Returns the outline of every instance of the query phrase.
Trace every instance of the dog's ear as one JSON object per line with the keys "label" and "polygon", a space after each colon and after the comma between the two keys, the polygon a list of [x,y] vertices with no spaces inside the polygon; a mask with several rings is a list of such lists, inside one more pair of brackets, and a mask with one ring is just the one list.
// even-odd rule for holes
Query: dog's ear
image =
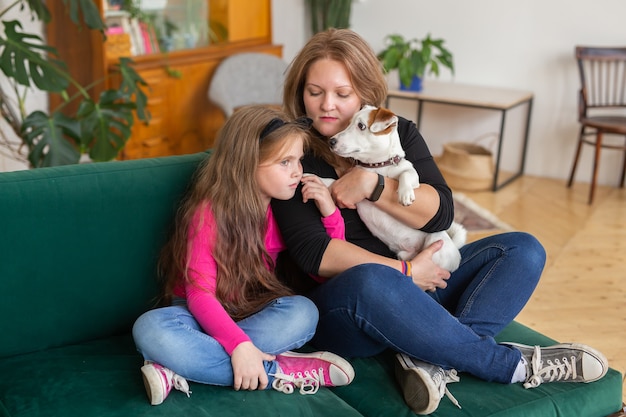
{"label": "dog's ear", "polygon": [[398,119],[396,115],[388,109],[384,108],[378,108],[370,113],[370,118],[369,123],[370,129],[374,134],[381,135],[385,135],[390,133],[394,129],[397,124]]}

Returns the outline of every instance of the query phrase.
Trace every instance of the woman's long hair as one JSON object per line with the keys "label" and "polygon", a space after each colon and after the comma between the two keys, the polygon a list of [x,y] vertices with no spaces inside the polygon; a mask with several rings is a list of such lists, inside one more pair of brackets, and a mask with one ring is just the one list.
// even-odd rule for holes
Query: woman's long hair
{"label": "woman's long hair", "polygon": [[235,112],[227,121],[221,130],[212,155],[199,166],[192,181],[191,186],[177,213],[173,234],[161,253],[159,269],[165,281],[163,296],[163,303],[169,303],[173,295],[173,289],[183,281],[190,282],[188,241],[197,211],[209,203],[215,220],[216,231],[213,255],[217,263],[217,279],[216,296],[231,317],[237,320],[244,318],[257,311],[272,300],[293,293],[274,275],[274,265],[265,247],[265,236],[267,228],[267,206],[261,198],[256,179],[256,170],[260,163],[276,160],[296,134],[307,143],[309,133],[296,123],[285,123],[260,140],[261,132],[273,119],[289,120],[283,112],[263,106],[246,106]]}
{"label": "woman's long hair", "polygon": [[[388,89],[381,62],[377,59],[376,55],[370,46],[360,35],[349,29],[328,29],[313,36],[301,50],[289,66],[284,83],[283,100],[285,111],[290,117],[295,118],[306,115],[306,111],[303,98],[309,69],[313,63],[321,59],[329,59],[342,63],[346,68],[351,80],[352,85],[356,93],[361,100],[361,105],[369,104],[375,106],[380,106],[384,103],[387,96]],[[345,167],[347,160],[338,156],[331,151],[326,142],[326,138],[321,137],[311,142],[311,147],[314,153],[323,158],[335,167]]]}

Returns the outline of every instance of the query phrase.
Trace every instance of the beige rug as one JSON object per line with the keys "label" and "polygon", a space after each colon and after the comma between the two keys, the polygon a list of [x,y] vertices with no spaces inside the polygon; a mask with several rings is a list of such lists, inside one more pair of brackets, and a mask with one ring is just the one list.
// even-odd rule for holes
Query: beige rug
{"label": "beige rug", "polygon": [[466,228],[469,233],[479,232],[508,231],[514,230],[511,226],[502,221],[492,213],[479,205],[464,194],[455,192],[453,195],[455,206],[455,221],[462,224]]}

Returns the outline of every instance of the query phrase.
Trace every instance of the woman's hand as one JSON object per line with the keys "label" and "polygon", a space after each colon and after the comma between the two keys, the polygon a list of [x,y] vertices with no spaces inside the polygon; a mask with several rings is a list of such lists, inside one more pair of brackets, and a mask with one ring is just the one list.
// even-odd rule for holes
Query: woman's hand
{"label": "woman's hand", "polygon": [[359,168],[352,168],[345,173],[331,185],[330,189],[333,199],[340,208],[356,209],[356,204],[363,200],[369,198],[377,184],[378,180],[378,175],[374,172]]}
{"label": "woman's hand", "polygon": [[309,200],[314,200],[322,216],[327,217],[333,214],[337,208],[332,198],[328,187],[322,182],[320,178],[315,175],[310,174],[302,177],[301,181],[303,185],[302,191],[303,199],[305,203]]}
{"label": "woman's hand", "polygon": [[263,361],[271,361],[275,360],[275,356],[262,352],[251,342],[247,341],[239,344],[233,351],[231,357],[231,361],[234,377],[234,381],[233,386],[235,390],[262,390],[266,388],[268,384],[268,377],[264,366]]}
{"label": "woman's hand", "polygon": [[434,291],[438,288],[447,288],[447,281],[450,277],[450,272],[441,268],[432,261],[433,256],[443,245],[443,241],[439,240],[420,252],[416,257],[411,260],[411,272],[413,282],[420,288],[425,291]]}

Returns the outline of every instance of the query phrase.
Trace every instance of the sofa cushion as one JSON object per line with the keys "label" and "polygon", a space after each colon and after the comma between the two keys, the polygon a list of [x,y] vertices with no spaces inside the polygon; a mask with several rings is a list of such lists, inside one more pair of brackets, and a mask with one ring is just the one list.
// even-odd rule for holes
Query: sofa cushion
{"label": "sofa cushion", "polygon": [[157,291],[155,268],[157,255],[165,240],[171,220],[191,176],[200,161],[207,157],[206,153],[172,157],[86,164],[4,173],[0,173],[0,252],[4,261],[0,263],[0,326],[3,336],[0,346],[0,357],[8,356],[128,332],[136,317],[152,305]]}

